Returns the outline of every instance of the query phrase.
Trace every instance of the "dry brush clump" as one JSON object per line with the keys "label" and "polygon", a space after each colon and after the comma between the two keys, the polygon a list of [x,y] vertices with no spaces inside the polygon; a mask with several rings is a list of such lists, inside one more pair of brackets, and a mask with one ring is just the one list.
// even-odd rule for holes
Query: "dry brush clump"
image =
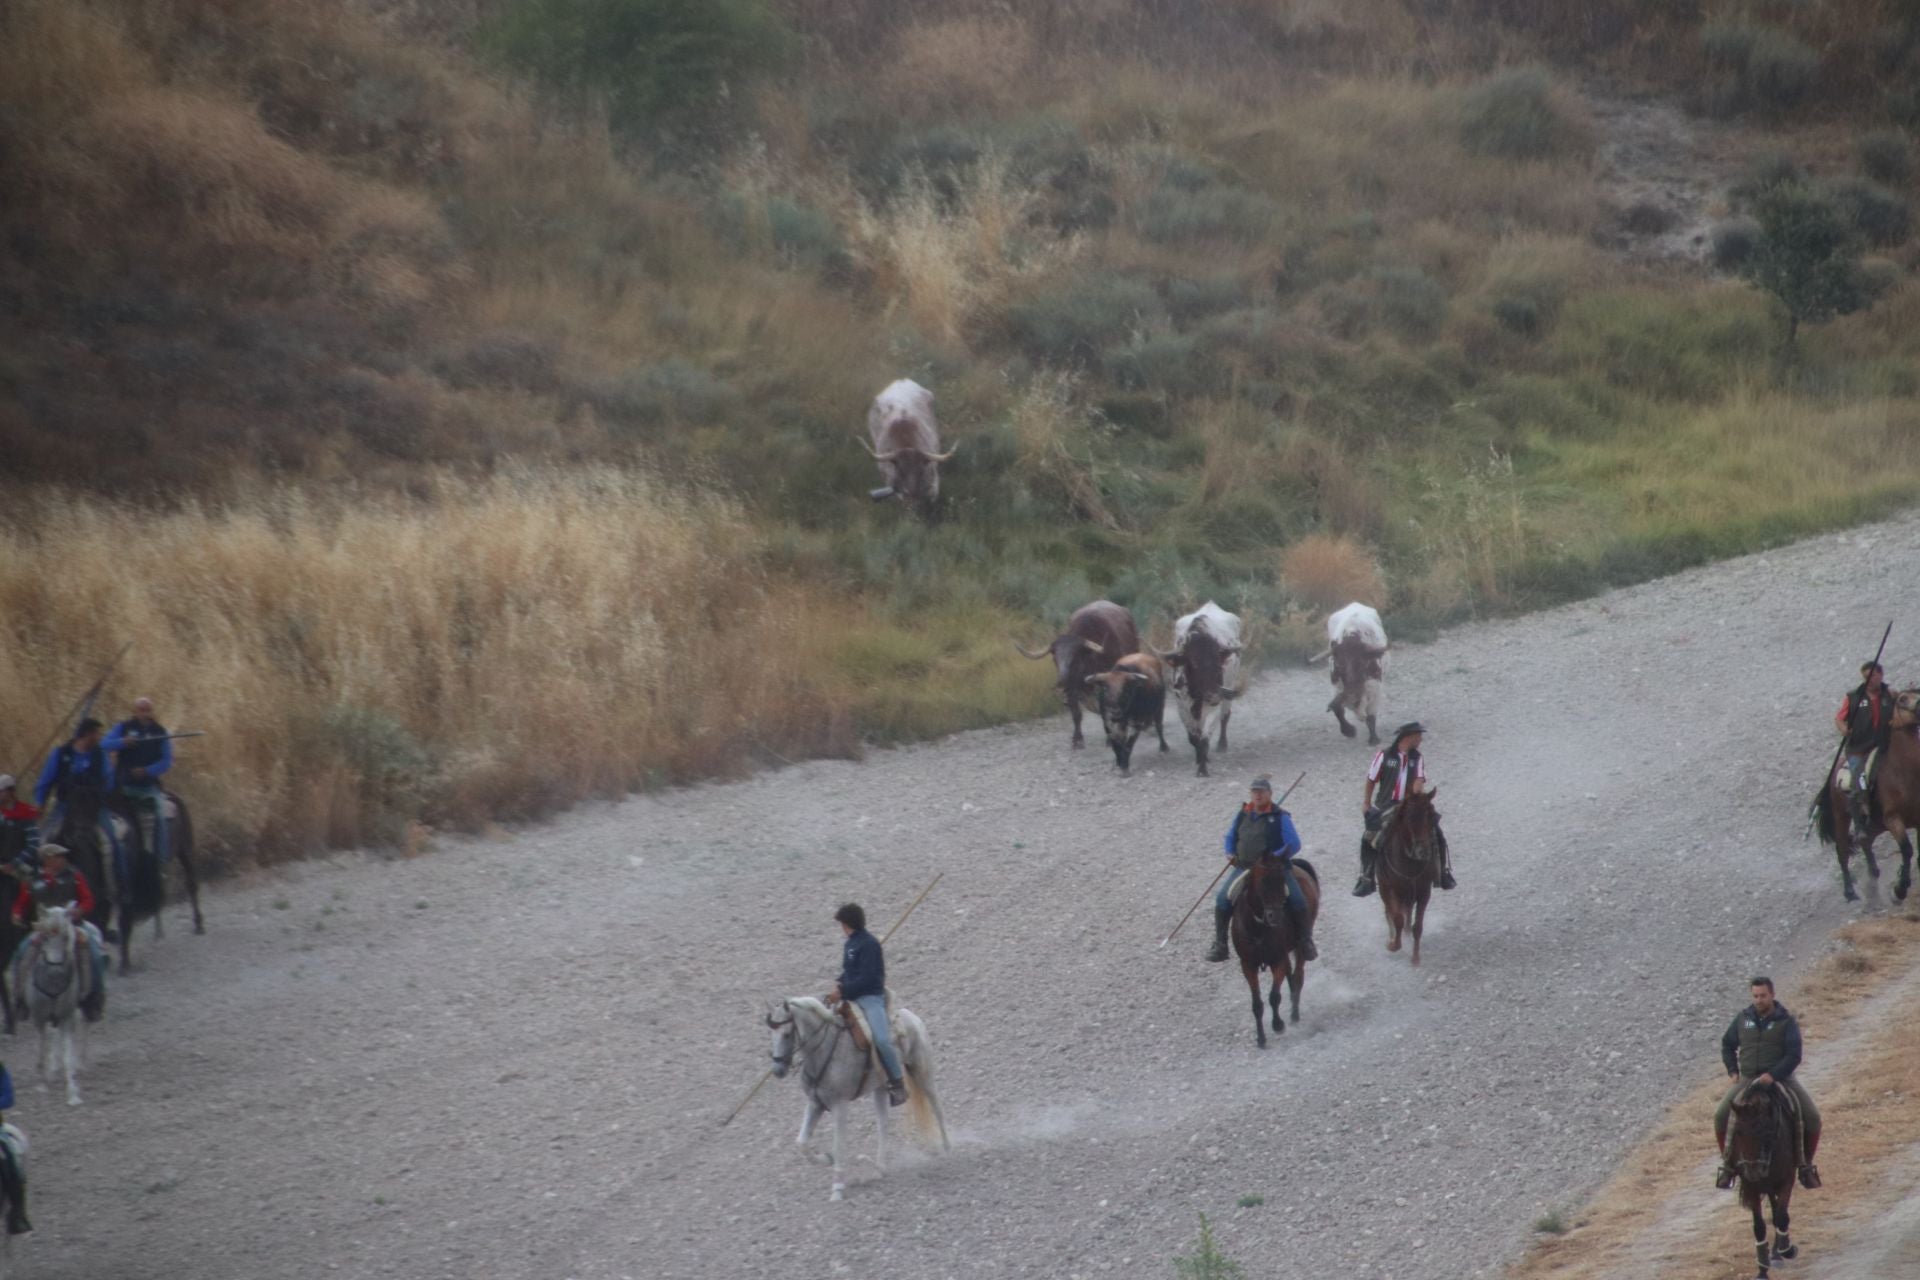
{"label": "dry brush clump", "polygon": [[1376,561],[1358,542],[1342,536],[1315,534],[1296,541],[1280,555],[1280,578],[1282,587],[1289,597],[1325,613],[1357,600],[1384,610],[1388,602],[1384,578]]}
{"label": "dry brush clump", "polygon": [[436,478],[417,499],[365,495],[325,500],[277,489],[227,506],[152,513],[90,499],[48,498],[15,507],[0,539],[0,716],[7,758],[17,767],[52,713],[93,677],[89,667],[130,638],[137,643],[108,691],[111,700],[152,693],[172,726],[206,729],[209,737],[183,745],[179,784],[218,843],[243,858],[396,837],[409,818],[469,826],[492,816],[518,816],[667,779],[732,772],[760,745],[790,753],[851,749],[850,730],[818,682],[821,602],[759,570],[756,540],[733,505],[631,470],[525,471],[480,483]]}

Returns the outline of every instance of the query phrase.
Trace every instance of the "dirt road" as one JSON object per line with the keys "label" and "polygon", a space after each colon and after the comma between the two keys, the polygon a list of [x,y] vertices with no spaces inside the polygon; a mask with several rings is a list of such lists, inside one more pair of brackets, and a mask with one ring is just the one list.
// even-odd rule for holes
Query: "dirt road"
{"label": "dirt road", "polygon": [[[1232,749],[1199,781],[1183,741],[1121,780],[1100,748],[1069,752],[1064,718],[585,811],[507,840],[447,843],[417,860],[324,862],[209,895],[209,935],[139,939],[145,971],[116,985],[77,1112],[31,1089],[27,1043],[11,1047],[35,1154],[35,1277],[787,1277],[1164,1276],[1207,1212],[1225,1251],[1260,1276],[1462,1277],[1492,1273],[1520,1247],[1535,1216],[1590,1189],[1713,1047],[1752,970],[1788,975],[1849,915],[1825,853],[1799,840],[1833,705],[1892,610],[1896,677],[1917,670],[1920,518],[1909,517],[1396,652],[1389,719],[1421,717],[1462,883],[1431,915],[1424,971],[1386,954],[1378,901],[1349,898],[1366,749],[1336,735],[1321,673],[1269,672],[1237,706]],[[930,1024],[957,1150],[878,1179],[861,1163],[845,1204],[829,1206],[827,1173],[795,1152],[796,1085],[772,1084],[731,1129],[714,1127],[765,1065],[764,996],[822,990],[838,957],[833,906],[854,897],[885,923],[939,867],[947,878],[889,950],[891,984]],[[1329,890],[1300,1025],[1259,1053],[1238,972],[1200,963],[1204,919],[1163,953],[1154,944],[1218,866],[1218,839],[1253,772],[1311,772],[1291,804]],[[859,1152],[872,1151],[866,1111],[853,1122]]]}

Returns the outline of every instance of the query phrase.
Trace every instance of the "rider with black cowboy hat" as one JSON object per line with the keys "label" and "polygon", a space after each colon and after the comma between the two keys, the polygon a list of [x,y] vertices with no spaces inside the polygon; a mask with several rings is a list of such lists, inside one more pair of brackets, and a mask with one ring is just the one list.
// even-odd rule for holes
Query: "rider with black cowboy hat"
{"label": "rider with black cowboy hat", "polygon": [[[1361,874],[1352,895],[1366,897],[1377,889],[1374,872],[1378,844],[1387,827],[1391,813],[1409,796],[1427,790],[1423,756],[1419,749],[1425,730],[1420,721],[1400,725],[1388,746],[1375,755],[1369,767],[1363,793],[1363,819],[1365,830],[1360,844]],[[1444,833],[1437,833],[1443,868],[1438,886],[1445,891],[1456,887]]]}

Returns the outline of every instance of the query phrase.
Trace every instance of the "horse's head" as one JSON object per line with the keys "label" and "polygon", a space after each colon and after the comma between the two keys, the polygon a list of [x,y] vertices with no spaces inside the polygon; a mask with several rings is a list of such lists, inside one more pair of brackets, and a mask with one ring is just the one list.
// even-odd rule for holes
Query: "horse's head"
{"label": "horse's head", "polygon": [[1913,728],[1920,724],[1920,686],[1914,686],[1900,692],[1895,699],[1895,709],[1890,723],[1893,729],[1904,729]]}
{"label": "horse's head", "polygon": [[63,956],[65,948],[71,946],[74,935],[74,917],[78,910],[77,905],[72,907],[59,906],[42,908],[36,919],[34,927],[35,932],[44,939],[43,946],[50,948],[48,954],[56,959]]}
{"label": "horse's head", "polygon": [[791,1068],[797,1045],[797,1028],[795,1015],[788,1001],[771,1002],[765,1021],[772,1034],[771,1056],[773,1073],[776,1078],[784,1078]]}

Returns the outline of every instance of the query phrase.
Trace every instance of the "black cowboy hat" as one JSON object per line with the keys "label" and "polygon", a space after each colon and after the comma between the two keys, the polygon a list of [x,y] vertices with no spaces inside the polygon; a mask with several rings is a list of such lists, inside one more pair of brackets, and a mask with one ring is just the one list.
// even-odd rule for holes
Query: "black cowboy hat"
{"label": "black cowboy hat", "polygon": [[1418,720],[1404,724],[1394,732],[1392,743],[1397,746],[1405,737],[1414,734],[1424,734],[1425,730],[1423,725]]}

